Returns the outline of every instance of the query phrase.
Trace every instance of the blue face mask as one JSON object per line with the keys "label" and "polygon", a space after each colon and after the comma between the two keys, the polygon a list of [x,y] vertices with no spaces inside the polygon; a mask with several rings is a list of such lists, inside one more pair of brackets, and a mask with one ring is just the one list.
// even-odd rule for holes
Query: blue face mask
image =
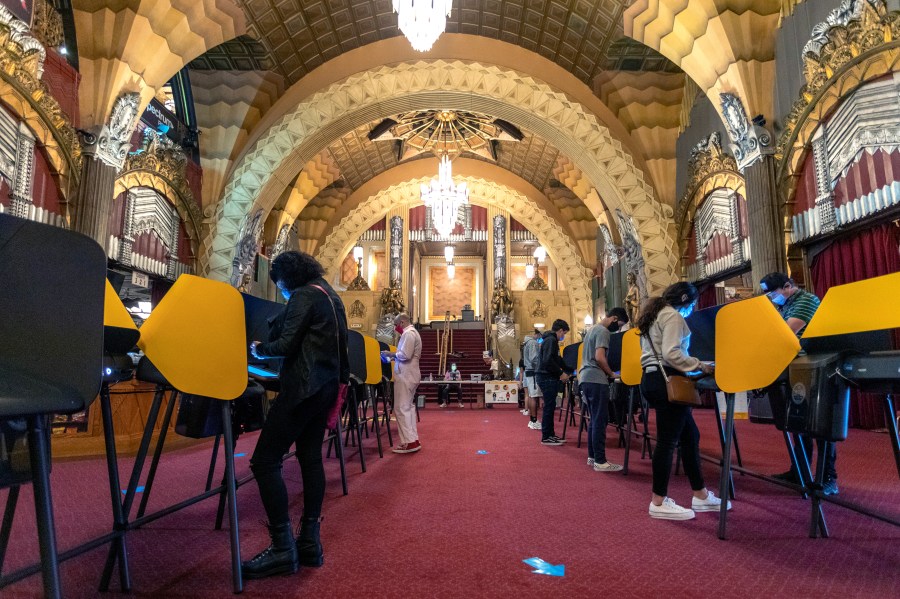
{"label": "blue face mask", "polygon": [[679,313],[683,318],[688,318],[692,313],[694,308],[693,304],[677,309]]}
{"label": "blue face mask", "polygon": [[561,343],[564,342],[565,338],[565,335],[563,335],[559,338],[559,342]]}
{"label": "blue face mask", "polygon": [[290,299],[291,295],[291,291],[284,289],[280,289],[282,295],[286,301]]}
{"label": "blue face mask", "polygon": [[782,295],[777,293],[772,293],[769,297],[772,302],[777,306],[782,306],[786,303],[787,299],[786,297]]}

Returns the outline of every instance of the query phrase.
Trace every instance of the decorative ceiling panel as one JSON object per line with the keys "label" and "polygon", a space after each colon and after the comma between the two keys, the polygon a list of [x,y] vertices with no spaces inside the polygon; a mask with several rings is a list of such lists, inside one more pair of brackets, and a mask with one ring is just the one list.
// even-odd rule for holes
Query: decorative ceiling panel
{"label": "decorative ceiling panel", "polygon": [[234,39],[213,48],[189,63],[189,68],[197,70],[223,70],[240,71],[257,70],[261,71],[272,70],[274,65],[265,46],[258,41],[244,34]]}
{"label": "decorative ceiling panel", "polygon": [[674,73],[680,73],[681,69],[675,64],[659,53],[645,45],[630,38],[624,37],[610,44],[606,54],[606,58],[603,64],[605,70],[665,72]]}
{"label": "decorative ceiling panel", "polygon": [[[498,39],[529,49],[559,64],[587,83],[606,66],[606,52],[612,41],[622,37],[622,13],[629,0],[456,0],[445,30],[450,33],[464,33]],[[318,66],[342,53],[366,44],[400,35],[391,0],[239,0],[248,18],[248,34],[262,42],[275,69],[291,84]]]}

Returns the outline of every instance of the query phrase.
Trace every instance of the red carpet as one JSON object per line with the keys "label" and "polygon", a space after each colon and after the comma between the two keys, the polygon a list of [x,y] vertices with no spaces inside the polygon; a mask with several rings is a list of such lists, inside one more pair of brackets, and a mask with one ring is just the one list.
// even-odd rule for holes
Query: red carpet
{"label": "red carpet", "polygon": [[[329,482],[322,530],[326,551],[325,567],[291,576],[246,583],[246,597],[578,597],[691,597],[727,595],[731,597],[894,597],[900,585],[899,529],[834,506],[824,506],[832,539],[807,539],[809,503],[785,490],[748,477],[736,476],[738,499],[729,519],[729,541],[717,540],[715,514],[699,514],[695,520],[681,523],[654,521],[646,515],[650,494],[650,464],[633,451],[630,475],[595,473],[585,465],[586,449],[576,449],[571,429],[567,448],[540,447],[539,432],[526,429],[526,419],[512,408],[488,410],[428,409],[423,411],[420,432],[424,448],[419,454],[377,456],[372,438],[366,442],[368,473],[360,473],[358,458],[349,460],[350,496],[342,497],[336,461],[327,459]],[[212,531],[216,504],[213,499],[128,534],[134,595],[150,597],[228,597],[231,593],[227,531]],[[99,460],[55,463],[52,478],[60,547],[64,549],[105,531],[110,518],[103,463]],[[856,430],[839,448],[840,496],[900,514],[900,488],[886,435]],[[202,488],[209,447],[166,454],[151,504],[161,507]],[[739,422],[745,464],[769,472],[784,470],[786,459],[779,435],[768,427]],[[94,597],[106,551],[104,547],[63,564],[62,577],[66,597]],[[36,559],[37,553],[29,487],[24,488],[5,572]],[[265,545],[263,514],[253,483],[239,490],[242,548],[246,559]],[[566,567],[563,578],[534,574],[521,560],[534,556]],[[40,578],[38,574],[0,592],[4,598],[40,596]],[[711,412],[698,413],[706,453],[718,453]],[[295,510],[301,509],[298,466],[292,461],[285,468]],[[690,498],[686,477],[675,476],[669,493],[681,503]],[[611,431],[609,458],[620,462],[622,454]],[[718,468],[705,463],[708,486],[716,487]],[[241,439],[238,452],[251,452],[254,438]],[[246,473],[248,456],[239,458],[239,472]]]}

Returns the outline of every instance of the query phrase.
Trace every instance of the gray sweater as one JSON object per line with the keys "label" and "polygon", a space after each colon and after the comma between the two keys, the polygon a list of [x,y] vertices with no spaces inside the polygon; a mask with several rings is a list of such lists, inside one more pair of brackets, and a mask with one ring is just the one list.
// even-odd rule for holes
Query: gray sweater
{"label": "gray sweater", "polygon": [[[673,307],[667,306],[659,312],[656,320],[650,328],[649,336],[664,365],[685,372],[699,370],[700,360],[687,354],[691,332],[683,317]],[[641,342],[642,355],[641,360],[642,367],[659,365],[646,335],[641,335]]]}

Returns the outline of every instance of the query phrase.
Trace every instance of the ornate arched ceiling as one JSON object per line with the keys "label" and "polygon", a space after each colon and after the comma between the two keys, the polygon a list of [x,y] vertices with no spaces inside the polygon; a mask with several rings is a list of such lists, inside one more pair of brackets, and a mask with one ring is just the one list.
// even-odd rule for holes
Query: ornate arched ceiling
{"label": "ornate arched ceiling", "polygon": [[[593,2],[581,0],[513,0],[476,2],[471,0],[456,1],[446,28],[446,33],[463,33],[501,40],[527,49],[553,61],[585,82],[589,82],[604,66],[605,56],[610,44],[622,36],[622,10],[629,0],[608,0]],[[265,46],[276,71],[291,83],[298,81],[315,68],[346,52],[371,43],[400,35],[391,2],[384,0],[348,0],[341,3],[303,0],[240,0],[248,19],[248,32]]]}
{"label": "ornate arched ceiling", "polygon": [[363,124],[406,110],[428,109],[438,102],[496,116],[535,132],[572,157],[611,206],[621,208],[636,219],[644,246],[649,280],[654,291],[668,284],[675,276],[676,257],[670,235],[671,217],[656,201],[643,173],[635,165],[635,155],[626,150],[627,136],[615,139],[596,115],[610,116],[608,109],[594,99],[598,109],[592,111],[542,81],[507,68],[462,61],[417,61],[359,72],[304,99],[264,129],[233,172],[217,214],[217,229],[203,256],[209,275],[226,279],[243,218],[256,205],[267,211],[273,206],[275,194],[295,177],[305,158],[321,150],[324,141],[338,137]]}
{"label": "ornate arched ceiling", "polygon": [[[591,291],[589,285],[590,275],[568,233],[540,207],[525,195],[496,182],[473,177],[464,176],[457,179],[466,183],[470,191],[470,201],[476,204],[496,206],[507,211],[536,235],[540,243],[545,247],[563,279],[575,313],[580,315],[592,312]],[[351,196],[350,204],[355,204],[355,208],[345,214],[315,255],[332,277],[359,236],[378,220],[384,217],[392,207],[405,204],[414,205],[420,204],[420,186],[428,182],[428,176],[399,183],[372,193],[365,186]]]}

